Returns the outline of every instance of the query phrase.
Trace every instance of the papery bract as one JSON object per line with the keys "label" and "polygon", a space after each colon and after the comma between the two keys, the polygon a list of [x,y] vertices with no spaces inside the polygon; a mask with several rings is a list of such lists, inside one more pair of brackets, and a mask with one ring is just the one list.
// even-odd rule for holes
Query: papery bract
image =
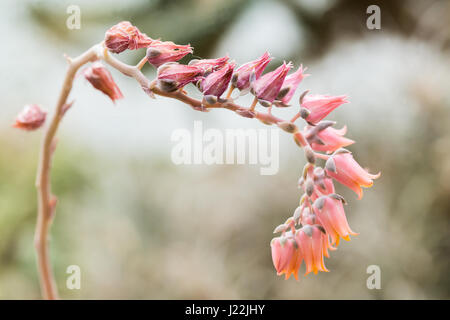
{"label": "papery bract", "polygon": [[226,65],[220,69],[210,74],[201,82],[200,86],[201,90],[205,96],[209,95],[214,96],[219,98],[223,94],[227,88],[231,79],[235,65],[234,62]]}
{"label": "papery bract", "polygon": [[183,87],[189,83],[198,81],[198,80],[202,79],[203,70],[199,67],[195,66],[184,65],[176,63],[169,63],[163,65],[158,68],[157,73],[158,84],[161,89],[167,92],[171,92]]}
{"label": "papery bract", "polygon": [[305,119],[310,123],[315,124],[326,117],[332,111],[344,103],[347,103],[345,95],[339,96],[317,95],[305,95],[302,99],[301,107],[305,108],[309,111],[309,115]]}
{"label": "papery bract", "polygon": [[105,34],[105,38],[104,42],[106,47],[110,51],[114,53],[120,53],[127,49],[133,50],[147,47],[153,40],[145,34],[140,32],[138,28],[134,26],[128,21],[123,21],[110,28]]}
{"label": "papery bract", "polygon": [[251,85],[252,87],[251,92],[260,100],[264,101],[268,103],[272,103],[276,98],[280,90],[286,76],[293,64],[290,63],[284,63],[273,71],[263,75],[254,81]]}
{"label": "papery bract", "polygon": [[343,149],[338,149],[327,161],[326,171],[327,175],[333,178],[342,184],[353,190],[357,194],[359,199],[361,199],[363,194],[362,187],[370,188],[373,184],[373,179],[377,179],[380,175],[380,173],[375,175],[368,172],[359,165],[354,159],[351,153],[347,150]]}
{"label": "papery bract", "polygon": [[91,83],[93,87],[99,90],[105,94],[115,103],[115,100],[123,98],[123,96],[119,88],[114,81],[109,71],[99,62],[95,62],[89,67],[85,69],[83,73],[85,78]]}
{"label": "papery bract", "polygon": [[147,48],[146,57],[149,63],[157,67],[165,63],[170,62],[175,62],[181,59],[188,54],[193,52],[191,45],[177,45],[170,41],[163,42],[159,41],[153,41]]}
{"label": "papery bract", "polygon": [[13,127],[21,129],[30,131],[35,130],[41,127],[44,123],[46,118],[47,112],[42,110],[38,105],[34,104],[30,104],[25,106],[23,110],[19,113],[15,120]]}
{"label": "papery bract", "polygon": [[254,74],[255,80],[259,78],[269,62],[272,60],[268,52],[265,52],[261,57],[253,61],[248,62],[237,68],[233,75],[232,82],[233,86],[237,88],[242,91],[250,87],[250,78],[253,72]]}
{"label": "papery bract", "polygon": [[303,66],[300,66],[297,71],[287,76],[286,77],[283,83],[279,93],[276,99],[275,105],[282,107],[286,107],[293,96],[297,88],[300,83],[308,74],[304,74]]}

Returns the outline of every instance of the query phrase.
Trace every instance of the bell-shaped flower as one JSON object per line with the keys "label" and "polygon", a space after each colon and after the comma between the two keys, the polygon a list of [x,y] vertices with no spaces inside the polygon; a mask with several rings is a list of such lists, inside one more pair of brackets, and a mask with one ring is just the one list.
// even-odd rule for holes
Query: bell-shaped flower
{"label": "bell-shaped flower", "polygon": [[289,231],[288,233],[291,235],[283,235],[279,237],[272,239],[271,244],[272,259],[273,263],[278,275],[285,274],[285,278],[288,279],[292,273],[298,281],[298,271],[301,265],[302,260],[302,256],[300,251],[295,240]]}
{"label": "bell-shaped flower", "polygon": [[146,59],[147,57],[148,62],[156,67],[168,62],[175,62],[181,59],[188,54],[193,52],[192,46],[188,45],[177,45],[170,41],[163,42],[159,41],[153,41],[147,48]]}
{"label": "bell-shaped flower", "polygon": [[200,85],[200,89],[205,96],[213,96],[219,98],[225,91],[227,89],[231,79],[235,65],[234,63],[229,63],[231,64],[227,64],[220,69],[207,75],[205,79],[201,81]]}
{"label": "bell-shaped flower", "polygon": [[308,74],[304,74],[304,70],[302,64],[297,71],[287,76],[286,77],[275,101],[275,105],[279,107],[285,107],[289,106],[289,102],[292,98],[301,81],[307,76],[309,76]]}
{"label": "bell-shaped flower", "polygon": [[350,239],[350,235],[357,235],[357,233],[353,232],[349,226],[347,220],[343,206],[345,200],[340,196],[336,194],[329,194],[331,195],[322,196],[315,201],[313,207],[319,221],[326,231],[326,232],[330,237],[333,244],[338,245],[341,237],[348,242]]}
{"label": "bell-shaped flower", "polygon": [[34,104],[30,104],[25,106],[23,110],[18,114],[13,125],[13,127],[29,131],[35,130],[41,127],[44,123],[46,118],[47,112],[42,110],[38,105]]}
{"label": "bell-shaped flower", "polygon": [[336,129],[330,126],[335,122],[327,121],[321,121],[315,126],[309,126],[305,127],[303,132],[313,150],[321,152],[331,153],[339,149],[350,145],[354,143],[354,141],[343,136],[347,133],[347,127],[345,126],[340,129]]}
{"label": "bell-shaped flower", "polygon": [[83,73],[85,78],[91,83],[93,87],[99,90],[105,94],[115,103],[115,100],[123,98],[123,96],[119,88],[113,79],[109,71],[99,62],[95,62],[89,67],[85,69]]}
{"label": "bell-shaped flower", "polygon": [[324,272],[328,272],[328,270],[325,266],[324,261],[324,257],[326,251],[327,253],[328,243],[325,237],[325,230],[319,225],[304,225],[303,227],[297,230],[295,238],[298,245],[302,254],[302,256],[306,266],[305,276],[311,272],[316,274],[320,271]]}
{"label": "bell-shaped flower", "polygon": [[287,74],[292,67],[291,63],[284,63],[273,71],[263,75],[251,83],[251,91],[260,102],[262,104],[265,106],[271,105],[278,95],[281,88],[285,79]]}
{"label": "bell-shaped flower", "polygon": [[348,97],[344,95],[340,96],[316,95],[307,95],[301,98],[301,107],[307,110],[306,112],[302,112],[302,116],[307,121],[312,124],[316,124],[323,119],[330,113],[335,109],[344,103],[349,102],[345,100]]}
{"label": "bell-shaped flower", "polygon": [[154,41],[145,34],[140,32],[138,28],[134,26],[128,21],[123,21],[112,27],[105,33],[105,37],[104,44],[108,50],[114,53],[120,53],[127,49],[133,50],[147,47],[149,45]]}
{"label": "bell-shaped flower", "polygon": [[216,71],[226,65],[229,59],[228,55],[223,57],[214,59],[194,59],[189,62],[189,66],[194,66],[202,69],[205,74],[206,72],[205,76],[214,71]]}
{"label": "bell-shaped flower", "polygon": [[184,65],[176,63],[168,63],[159,67],[157,71],[158,86],[164,91],[171,92],[179,89],[190,83],[195,82],[202,79],[203,70],[199,67],[195,66]]}
{"label": "bell-shaped flower", "polygon": [[232,81],[232,85],[242,91],[248,89],[250,86],[250,79],[253,73],[255,80],[259,78],[264,70],[268,64],[272,59],[267,51],[261,57],[255,60],[248,62],[237,68],[233,75]]}
{"label": "bell-shaped flower", "polygon": [[359,199],[361,199],[363,195],[362,187],[370,188],[373,184],[373,180],[378,178],[382,173],[375,174],[371,174],[360,166],[354,159],[350,151],[342,148],[338,150],[327,160],[325,168],[327,175],[333,178],[342,184],[353,190],[357,194]]}

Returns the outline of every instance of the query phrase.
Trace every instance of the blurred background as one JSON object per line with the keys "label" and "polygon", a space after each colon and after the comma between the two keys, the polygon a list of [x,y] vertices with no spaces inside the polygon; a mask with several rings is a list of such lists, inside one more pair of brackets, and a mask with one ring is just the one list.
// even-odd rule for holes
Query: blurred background
{"label": "blurred background", "polygon": [[[261,176],[257,165],[174,165],[170,159],[172,131],[181,128],[192,130],[194,120],[202,120],[205,128],[266,128],[263,124],[239,117],[225,110],[215,110],[209,113],[196,112],[178,102],[163,98],[150,100],[134,81],[110,70],[126,98],[113,105],[107,97],[95,90],[81,77],[77,77],[71,96],[77,100],[61,125],[52,176],[53,192],[60,198],[51,235],[51,257],[62,299],[79,299],[443,299],[449,299],[450,130],[450,1],[253,0],[182,0],[21,1],[5,0],[0,3],[0,35],[2,42],[0,72],[0,299],[40,298],[33,243],[36,212],[35,174],[42,131],[27,134],[11,127],[16,115],[26,103],[38,103],[52,113],[66,69],[63,53],[74,56],[103,39],[105,30],[122,20],[129,20],[150,36],[183,44],[190,43],[195,49],[194,58],[212,58],[228,54],[240,64],[258,57],[266,50],[276,57],[268,69],[273,69],[285,59],[306,66],[311,76],[304,80],[292,101],[296,101],[303,90],[332,95],[349,94],[351,103],[338,108],[330,118],[348,126],[348,136],[358,142],[350,148],[360,163],[374,173],[381,171],[382,176],[360,201],[340,185],[337,190],[348,199],[347,215],[351,228],[361,234],[349,242],[342,243],[325,263],[331,272],[284,281],[273,269],[269,246],[273,229],[291,215],[301,194],[295,185],[305,162],[302,152],[286,134],[280,134],[280,170],[276,176]],[[81,269],[81,290],[66,290],[66,267],[77,264]],[[381,30],[370,30],[366,27],[367,7],[376,3],[381,9]],[[368,265],[378,265],[381,269],[381,290],[368,290],[366,285]],[[74,4],[81,8],[81,30],[66,28],[67,7]],[[136,63],[146,52],[140,51],[120,54],[120,60]],[[288,119],[296,111],[294,107],[273,112]],[[151,79],[156,74],[148,64],[142,71]],[[249,105],[252,97],[244,96],[238,102]],[[189,88],[190,95],[201,97],[194,88]]]}

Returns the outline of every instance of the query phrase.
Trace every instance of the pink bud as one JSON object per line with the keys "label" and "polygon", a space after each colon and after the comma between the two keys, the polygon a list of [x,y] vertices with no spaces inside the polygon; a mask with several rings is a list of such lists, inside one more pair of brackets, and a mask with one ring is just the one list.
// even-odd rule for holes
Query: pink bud
{"label": "pink bud", "polygon": [[297,88],[300,83],[305,77],[309,76],[308,74],[304,74],[304,70],[301,65],[298,70],[291,74],[286,77],[281,88],[277,97],[276,105],[280,107],[286,107],[294,94]]}
{"label": "pink bud", "polygon": [[153,41],[147,48],[147,52],[146,56],[149,63],[157,67],[165,63],[170,62],[175,62],[179,60],[188,54],[193,52],[191,45],[177,45],[170,41],[163,42],[159,41]]}
{"label": "pink bud", "polygon": [[99,62],[95,62],[89,67],[85,69],[83,73],[86,79],[91,83],[93,87],[99,90],[108,96],[114,103],[115,100],[123,98],[123,96],[119,88],[114,81],[109,71]]}
{"label": "pink bud", "polygon": [[354,159],[351,153],[344,149],[340,149],[332,156],[327,161],[327,166],[326,171],[327,175],[333,178],[342,184],[353,190],[357,194],[359,199],[361,199],[363,194],[361,187],[371,187],[373,184],[373,179],[377,179],[381,174],[381,173],[374,175],[369,173],[360,166]]}
{"label": "pink bud", "polygon": [[174,91],[178,89],[183,87],[189,83],[198,81],[198,80],[202,79],[203,70],[196,66],[192,66],[184,65],[176,63],[169,63],[163,65],[159,67],[157,72],[158,84],[161,89],[168,92]]}
{"label": "pink bud", "polygon": [[232,84],[241,91],[246,89],[250,87],[250,77],[254,72],[255,80],[259,78],[269,62],[272,60],[268,52],[265,52],[261,57],[256,60],[248,62],[238,68],[235,72],[233,76]]}
{"label": "pink bud", "polygon": [[313,127],[309,126],[305,128],[304,133],[313,150],[323,152],[331,153],[343,147],[349,146],[354,143],[354,141],[345,137],[344,136],[347,130],[346,125],[341,129],[337,129],[330,127],[328,127],[322,130],[316,130],[317,126]]}
{"label": "pink bud", "polygon": [[343,199],[338,196],[334,194],[330,194],[332,195],[323,196],[316,200],[314,206],[314,210],[321,225],[323,226],[327,233],[331,238],[332,244],[339,245],[339,239],[342,238],[347,241],[351,240],[350,239],[350,235],[356,235],[358,234],[352,231],[348,224],[343,206]]}
{"label": "pink bud", "polygon": [[276,99],[288,72],[292,67],[291,63],[284,63],[275,70],[266,74],[255,80],[252,84],[252,93],[259,99],[271,103]]}
{"label": "pink bud", "polygon": [[305,108],[310,112],[305,119],[310,123],[315,124],[327,116],[331,112],[342,104],[347,102],[345,99],[348,97],[344,95],[340,96],[314,95],[305,95],[302,100],[301,107]]}
{"label": "pink bud", "polygon": [[141,33],[137,27],[133,26],[129,21],[123,21],[110,28],[105,34],[105,38],[104,42],[109,51],[116,53],[120,53],[127,49],[133,50],[143,48],[148,46],[153,40],[145,34]]}
{"label": "pink bud", "polygon": [[210,72],[215,71],[222,68],[224,66],[225,66],[229,59],[228,55],[223,57],[215,59],[204,59],[200,60],[196,59],[190,61],[188,65],[198,67],[200,68],[205,72]]}
{"label": "pink bud", "polygon": [[201,90],[205,96],[209,95],[214,96],[219,98],[224,92],[227,88],[231,79],[235,65],[234,62],[226,65],[220,69],[210,74],[202,81],[200,86]]}
{"label": "pink bud", "polygon": [[320,271],[324,272],[328,272],[328,270],[325,266],[323,257],[325,252],[328,247],[328,243],[326,243],[323,234],[325,234],[321,230],[322,227],[317,225],[306,225],[297,231],[295,238],[300,249],[306,266],[306,270],[305,275],[309,274],[310,272],[314,272],[316,274]]}
{"label": "pink bud", "polygon": [[21,129],[30,131],[35,130],[41,127],[44,123],[46,118],[47,112],[42,110],[38,105],[34,104],[30,104],[25,106],[23,110],[17,116],[13,127]]}

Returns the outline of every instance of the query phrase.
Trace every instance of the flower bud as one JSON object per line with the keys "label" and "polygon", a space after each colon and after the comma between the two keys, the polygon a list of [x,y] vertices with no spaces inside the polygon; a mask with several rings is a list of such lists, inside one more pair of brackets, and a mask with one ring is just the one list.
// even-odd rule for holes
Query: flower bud
{"label": "flower bud", "polygon": [[145,34],[141,33],[137,27],[133,26],[129,21],[123,21],[110,28],[105,34],[105,38],[104,42],[107,49],[114,53],[120,53],[127,49],[133,50],[143,48],[148,46],[153,40]]}
{"label": "flower bud", "polygon": [[202,79],[202,69],[195,66],[184,65],[176,63],[166,63],[158,68],[157,73],[158,85],[163,91],[170,92],[177,90],[192,82],[195,82]]}
{"label": "flower bud", "polygon": [[298,86],[305,76],[309,76],[306,74],[304,74],[304,70],[301,65],[298,70],[291,74],[286,77],[276,99],[275,105],[279,107],[287,107],[289,102],[294,94]]}
{"label": "flower bud", "polygon": [[83,73],[86,79],[91,83],[93,87],[99,90],[108,96],[115,104],[115,100],[123,98],[123,96],[119,88],[114,81],[109,71],[99,62],[95,62],[89,67],[85,69]]}
{"label": "flower bud", "polygon": [[252,93],[260,100],[266,101],[271,104],[276,98],[282,86],[288,72],[292,67],[291,63],[284,63],[275,70],[264,75],[255,80],[252,84]]}
{"label": "flower bud", "polygon": [[258,79],[261,75],[267,65],[272,59],[267,51],[261,57],[256,60],[248,62],[239,67],[234,73],[232,81],[232,85],[242,91],[250,87],[250,78],[253,72],[254,79]]}
{"label": "flower bud", "polygon": [[310,123],[315,124],[324,118],[331,112],[342,104],[349,102],[345,100],[348,97],[344,95],[340,96],[314,95],[307,95],[302,98],[301,106],[309,111],[309,114],[304,117],[302,114],[303,119],[304,118]]}
{"label": "flower bud", "polygon": [[228,86],[232,76],[235,65],[234,62],[226,65],[220,69],[210,74],[201,82],[200,86],[201,90],[205,96],[210,95],[214,96],[218,98],[224,93]]}
{"label": "flower bud", "polygon": [[168,41],[164,42],[158,41],[153,41],[147,48],[147,52],[146,57],[149,63],[157,67],[158,67],[168,62],[175,62],[179,60],[188,54],[193,52],[191,45],[177,45],[172,42]]}
{"label": "flower bud", "polygon": [[194,66],[202,69],[204,73],[205,72],[209,72],[208,73],[219,70],[220,69],[227,64],[227,63],[229,59],[228,55],[223,57],[214,59],[204,59],[198,60],[200,59],[194,59],[189,62],[189,66]]}
{"label": "flower bud", "polygon": [[23,110],[19,113],[15,120],[13,127],[21,129],[30,131],[35,130],[41,127],[44,123],[46,118],[47,112],[42,110],[38,105],[34,104],[30,104],[25,106]]}
{"label": "flower bud", "polygon": [[294,123],[287,121],[283,122],[278,123],[278,127],[285,131],[286,132],[290,133],[294,133],[298,131],[298,128]]}

